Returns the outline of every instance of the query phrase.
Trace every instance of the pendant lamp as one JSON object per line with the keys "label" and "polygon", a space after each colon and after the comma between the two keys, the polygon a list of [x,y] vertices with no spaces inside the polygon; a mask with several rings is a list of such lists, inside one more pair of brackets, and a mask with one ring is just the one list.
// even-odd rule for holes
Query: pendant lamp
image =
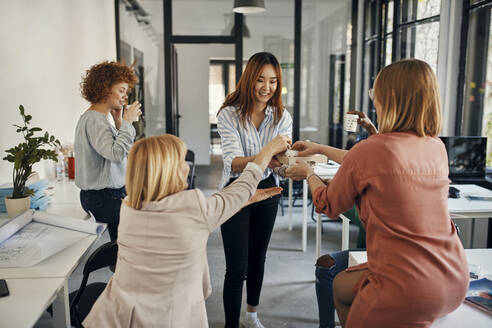
{"label": "pendant lamp", "polygon": [[237,13],[248,14],[258,13],[266,11],[265,10],[265,1],[263,0],[234,0],[234,4],[233,11]]}

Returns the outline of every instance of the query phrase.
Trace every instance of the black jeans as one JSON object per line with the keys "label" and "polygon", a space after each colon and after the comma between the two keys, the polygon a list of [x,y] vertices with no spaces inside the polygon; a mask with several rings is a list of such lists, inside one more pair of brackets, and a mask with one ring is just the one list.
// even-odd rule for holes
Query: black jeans
{"label": "black jeans", "polygon": [[[238,212],[221,226],[226,262],[226,270],[223,291],[223,298],[225,314],[226,328],[238,328],[241,307],[243,283],[246,278],[247,284],[247,303],[252,306],[258,306],[264,273],[264,266],[266,253],[273,228],[278,208],[279,195],[269,199],[249,205]],[[273,175],[259,182],[258,188],[266,188],[276,186]]]}
{"label": "black jeans", "polygon": [[108,224],[108,230],[111,241],[117,240],[117,232],[120,216],[120,209],[122,201],[126,195],[125,187],[117,189],[108,188],[100,190],[81,190],[80,195],[80,199],[82,207],[86,212],[91,212],[94,216],[96,220]]}

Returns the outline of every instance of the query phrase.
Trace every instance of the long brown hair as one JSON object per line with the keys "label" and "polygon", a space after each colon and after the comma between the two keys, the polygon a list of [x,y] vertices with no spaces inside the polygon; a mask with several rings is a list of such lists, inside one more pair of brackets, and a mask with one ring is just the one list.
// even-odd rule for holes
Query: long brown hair
{"label": "long brown hair", "polygon": [[128,161],[126,173],[126,189],[128,197],[125,201],[126,205],[139,211],[144,204],[153,201],[158,201],[169,195],[182,191],[186,188],[186,178],[180,176],[179,166],[185,159],[186,151],[186,147],[183,141],[177,137],[169,134],[154,136],[138,140],[131,148],[128,157]]}
{"label": "long brown hair", "polygon": [[420,136],[427,136],[436,137],[441,130],[442,118],[441,108],[437,78],[429,65],[423,61],[416,59],[406,59],[391,64],[383,68],[378,75],[374,84],[374,98],[380,103],[380,117],[378,117],[379,129],[380,133],[393,132],[414,131]]}
{"label": "long brown hair", "polygon": [[227,96],[219,111],[228,106],[233,106],[237,108],[240,114],[240,119],[244,127],[246,127],[246,123],[251,117],[255,100],[254,95],[254,86],[259,77],[264,66],[269,64],[272,65],[275,71],[277,79],[277,87],[274,94],[267,104],[273,108],[274,118],[274,124],[277,124],[280,120],[284,110],[284,106],[282,102],[281,92],[282,88],[282,74],[280,65],[275,56],[268,52],[260,52],[253,55],[248,61],[245,69],[234,91]]}

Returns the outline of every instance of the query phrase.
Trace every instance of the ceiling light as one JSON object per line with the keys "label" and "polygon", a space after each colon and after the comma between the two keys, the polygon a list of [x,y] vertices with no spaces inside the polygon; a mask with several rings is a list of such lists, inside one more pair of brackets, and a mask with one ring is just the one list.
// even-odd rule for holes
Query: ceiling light
{"label": "ceiling light", "polygon": [[237,13],[248,14],[258,13],[266,11],[265,10],[265,1],[263,0],[234,0],[234,4],[233,11]]}

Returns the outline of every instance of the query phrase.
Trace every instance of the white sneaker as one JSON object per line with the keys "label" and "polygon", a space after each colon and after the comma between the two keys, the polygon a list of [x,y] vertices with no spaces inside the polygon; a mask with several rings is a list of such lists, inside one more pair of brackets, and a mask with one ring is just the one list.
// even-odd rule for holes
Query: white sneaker
{"label": "white sneaker", "polygon": [[242,323],[242,327],[245,328],[265,328],[260,321],[258,317],[252,318],[245,317],[245,318]]}

